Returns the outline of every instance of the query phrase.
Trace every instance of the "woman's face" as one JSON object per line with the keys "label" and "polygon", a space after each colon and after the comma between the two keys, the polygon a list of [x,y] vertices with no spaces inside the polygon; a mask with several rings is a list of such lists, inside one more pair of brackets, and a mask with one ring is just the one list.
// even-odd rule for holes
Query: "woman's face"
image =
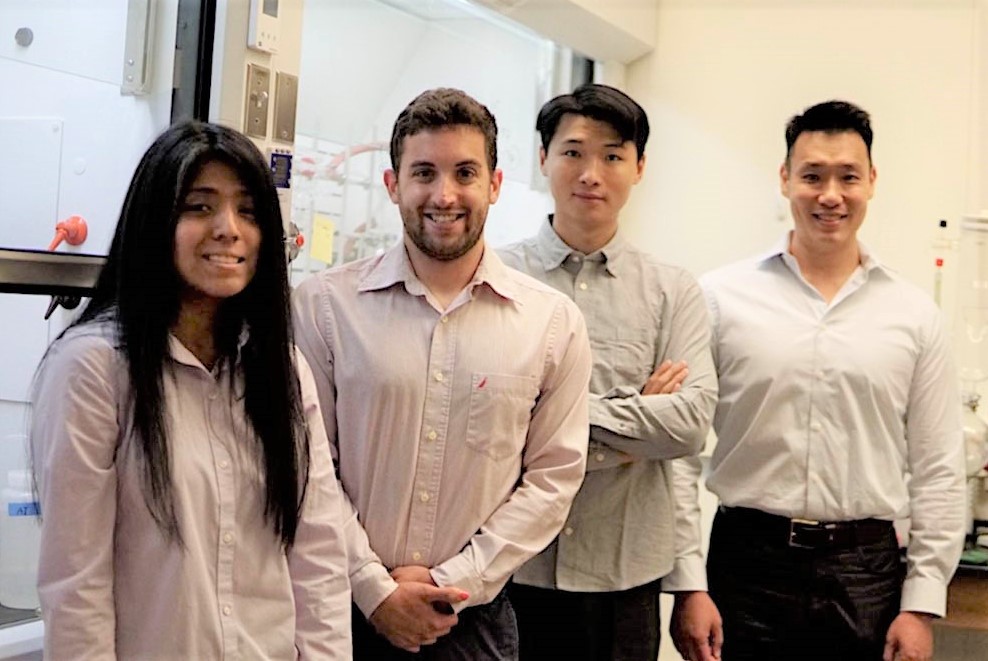
{"label": "woman's face", "polygon": [[261,236],[261,231],[255,219],[253,199],[233,168],[219,161],[208,161],[201,167],[180,205],[180,213],[174,236],[174,260],[176,269],[185,286],[181,298],[184,303],[206,303],[216,307],[223,299],[236,295],[246,288],[256,272]]}

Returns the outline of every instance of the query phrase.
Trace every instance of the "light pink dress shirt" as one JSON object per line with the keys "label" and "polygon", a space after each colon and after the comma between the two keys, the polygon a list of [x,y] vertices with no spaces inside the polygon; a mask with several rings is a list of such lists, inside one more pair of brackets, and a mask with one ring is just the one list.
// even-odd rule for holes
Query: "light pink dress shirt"
{"label": "light pink dress shirt", "polygon": [[46,659],[351,659],[350,616],[341,502],[310,372],[300,354],[298,360],[305,414],[311,432],[310,477],[295,544],[287,555],[264,516],[263,462],[234,388],[243,386],[238,372],[232,388],[227,365],[212,374],[173,336],[164,374],[165,425],[171,454],[174,503],[185,549],[163,537],[145,505],[139,456],[126,411],[129,382],[124,355],[116,349],[110,324],[74,328],[52,347],[39,375],[33,413],[32,441],[43,516],[39,590],[45,624]]}
{"label": "light pink dress shirt", "polygon": [[584,474],[589,427],[587,397],[591,360],[585,324],[578,308],[563,295],[536,280],[504,266],[492,250],[487,250],[470,285],[443,311],[415,275],[402,244],[383,254],[318,274],[300,285],[294,296],[296,340],[313,367],[328,435],[338,458],[341,484],[361,523],[347,530],[353,600],[367,617],[397,587],[387,571],[403,564],[429,567],[436,584],[458,586],[471,596],[456,609],[490,602],[518,567],[545,547],[561,529]]}

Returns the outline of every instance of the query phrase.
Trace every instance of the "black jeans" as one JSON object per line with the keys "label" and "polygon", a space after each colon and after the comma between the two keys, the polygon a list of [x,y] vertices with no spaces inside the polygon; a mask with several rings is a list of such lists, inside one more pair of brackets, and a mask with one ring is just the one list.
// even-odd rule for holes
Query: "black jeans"
{"label": "black jeans", "polygon": [[893,528],[879,538],[851,544],[822,545],[818,548],[790,547],[787,535],[767,534],[758,526],[728,510],[718,512],[714,520],[708,560],[709,590],[724,620],[723,661],[764,660],[880,661],[888,628],[898,613],[904,572]]}
{"label": "black jeans", "polygon": [[563,660],[569,661],[655,661],[658,655],[661,625],[659,611],[660,580],[641,586],[617,592],[572,592],[534,587],[511,583],[508,588],[518,619],[521,661]]}
{"label": "black jeans", "polygon": [[419,653],[410,653],[393,646],[383,637],[376,632],[356,606],[352,607],[352,624],[354,659],[358,661],[364,660],[403,661],[516,661],[518,657],[518,631],[514,612],[505,591],[503,591],[490,603],[464,609],[458,615],[458,621],[449,634],[440,638],[435,644],[422,647]]}

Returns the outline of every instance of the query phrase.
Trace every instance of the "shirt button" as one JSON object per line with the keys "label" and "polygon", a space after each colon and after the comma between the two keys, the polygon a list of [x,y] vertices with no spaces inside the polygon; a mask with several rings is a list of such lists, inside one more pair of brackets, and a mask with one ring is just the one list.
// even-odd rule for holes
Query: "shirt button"
{"label": "shirt button", "polygon": [[586,282],[582,282],[578,284],[580,290],[585,290],[589,287],[588,286]]}
{"label": "shirt button", "polygon": [[434,373],[434,379],[438,382],[442,382],[444,378],[442,372],[438,371]]}
{"label": "shirt button", "polygon": [[222,538],[224,543],[229,544],[233,541],[233,537],[232,533],[228,532],[227,532],[225,533],[224,533]]}
{"label": "shirt button", "polygon": [[563,534],[566,536],[570,536],[572,535],[574,531],[572,527],[567,527],[563,530]]}
{"label": "shirt button", "polygon": [[820,431],[822,427],[820,423],[818,422],[812,422],[810,426],[811,430],[815,432],[819,432]]}
{"label": "shirt button", "polygon": [[422,557],[422,553],[415,551],[417,552],[413,552],[412,557],[413,561],[420,561]]}
{"label": "shirt button", "polygon": [[447,315],[445,315],[441,317],[441,322],[444,324],[448,323],[449,319]]}
{"label": "shirt button", "polygon": [[577,255],[571,255],[569,259],[573,262],[577,263],[581,261],[581,258]]}
{"label": "shirt button", "polygon": [[598,462],[603,462],[605,459],[605,454],[602,452],[597,452],[595,456],[595,460]]}
{"label": "shirt button", "polygon": [[424,502],[428,502],[430,498],[430,494],[424,491],[420,493],[420,499],[424,504]]}
{"label": "shirt button", "polygon": [[222,611],[225,616],[229,616],[232,612],[232,607],[229,605],[224,605]]}
{"label": "shirt button", "polygon": [[209,400],[211,401],[215,401],[218,395],[215,391],[211,393],[210,393],[208,397]]}
{"label": "shirt button", "polygon": [[437,439],[438,435],[436,431],[435,430],[431,430],[427,435],[427,439],[430,441],[434,441]]}
{"label": "shirt button", "polygon": [[219,463],[219,467],[222,469],[226,469],[229,465],[229,461],[225,460],[221,460]]}

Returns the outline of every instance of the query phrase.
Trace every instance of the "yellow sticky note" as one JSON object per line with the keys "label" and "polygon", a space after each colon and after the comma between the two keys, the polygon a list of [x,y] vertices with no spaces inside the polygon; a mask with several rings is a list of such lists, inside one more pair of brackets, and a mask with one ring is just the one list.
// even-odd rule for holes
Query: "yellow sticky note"
{"label": "yellow sticky note", "polygon": [[313,233],[311,245],[311,257],[327,264],[332,264],[333,260],[333,242],[335,229],[335,225],[332,219],[322,214],[316,213],[313,219]]}

